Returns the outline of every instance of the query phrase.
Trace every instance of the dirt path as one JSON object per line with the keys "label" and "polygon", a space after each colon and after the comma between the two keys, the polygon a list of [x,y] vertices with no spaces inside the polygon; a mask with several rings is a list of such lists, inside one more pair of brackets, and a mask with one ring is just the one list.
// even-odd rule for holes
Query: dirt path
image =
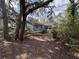
{"label": "dirt path", "polygon": [[33,35],[30,34],[26,36],[28,37],[27,39],[25,35],[25,40],[22,42],[18,41],[14,42],[16,41],[9,41],[11,42],[7,41],[1,41],[0,44],[0,59],[79,59],[79,53],[74,52],[74,53],[70,50],[68,49],[70,48],[68,48],[62,44],[58,42],[57,42],[51,37],[47,34],[31,34]]}

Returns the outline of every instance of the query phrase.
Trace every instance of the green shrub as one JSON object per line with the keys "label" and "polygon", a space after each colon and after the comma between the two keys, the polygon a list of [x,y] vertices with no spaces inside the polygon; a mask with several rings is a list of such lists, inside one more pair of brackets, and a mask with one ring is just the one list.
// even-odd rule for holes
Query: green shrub
{"label": "green shrub", "polygon": [[0,31],[3,31],[2,27],[1,29],[0,27]]}
{"label": "green shrub", "polygon": [[62,39],[65,43],[66,45],[67,43],[68,47],[74,47],[75,43],[76,45],[76,40],[79,39],[79,21],[76,21],[76,23],[75,21],[73,25],[69,25],[71,22],[68,24],[61,24],[51,30],[51,32],[53,36],[53,38],[60,39],[62,42]]}
{"label": "green shrub", "polygon": [[[70,3],[67,9],[66,17],[65,20],[66,20],[64,24],[61,24],[56,27],[57,28],[53,28],[51,32],[53,35],[54,36],[64,41],[67,46],[73,48],[76,46],[76,42],[79,41],[78,38],[79,40],[79,21],[78,17],[79,15],[77,14],[78,12],[76,10],[73,9],[76,8],[73,3]],[[74,12],[72,11],[74,10]]]}
{"label": "green shrub", "polygon": [[62,24],[61,24],[56,27],[52,28],[51,33],[53,36],[53,38],[56,38],[61,39],[62,38],[64,34],[64,30],[65,26]]}
{"label": "green shrub", "polygon": [[50,31],[53,37],[53,38],[57,38],[57,32],[58,34],[57,27],[53,27],[55,28],[51,29],[51,31]]}

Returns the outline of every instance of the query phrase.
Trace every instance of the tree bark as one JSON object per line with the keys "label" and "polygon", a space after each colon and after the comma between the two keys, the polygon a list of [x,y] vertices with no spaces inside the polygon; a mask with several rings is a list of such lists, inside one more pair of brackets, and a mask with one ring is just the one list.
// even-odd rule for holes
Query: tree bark
{"label": "tree bark", "polygon": [[19,39],[20,30],[21,26],[21,22],[22,14],[21,16],[22,12],[22,0],[19,1],[20,5],[20,13],[18,17],[17,16],[16,25],[15,36],[15,40]]}
{"label": "tree bark", "polygon": [[20,14],[16,20],[16,26],[15,35],[15,39],[16,41],[19,37],[19,33],[21,25],[21,17]]}
{"label": "tree bark", "polygon": [[25,28],[26,20],[26,16],[27,15],[23,16],[23,20],[24,20],[21,25],[19,36],[19,40],[22,41],[23,41],[23,37]]}
{"label": "tree bark", "polygon": [[25,4],[25,0],[20,0],[20,2],[22,10],[22,15],[23,17],[22,18],[23,22],[22,20],[20,31],[19,36],[19,40],[22,41],[23,41],[23,37],[25,28],[26,21],[26,17],[25,10],[26,12]]}
{"label": "tree bark", "polygon": [[8,20],[6,7],[5,2],[5,0],[1,0],[1,4],[3,17],[3,29],[4,39],[9,40],[9,36],[8,27]]}

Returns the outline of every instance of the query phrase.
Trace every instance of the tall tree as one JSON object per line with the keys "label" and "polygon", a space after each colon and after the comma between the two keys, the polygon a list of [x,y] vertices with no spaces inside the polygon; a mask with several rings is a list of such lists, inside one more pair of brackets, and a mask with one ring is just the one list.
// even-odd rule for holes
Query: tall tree
{"label": "tall tree", "polygon": [[43,7],[47,5],[54,0],[49,0],[44,2],[40,1],[41,2],[35,2],[30,4],[30,3],[26,5],[25,4],[25,0],[20,0],[22,5],[22,10],[23,20],[21,26],[19,38],[22,42],[23,38],[24,32],[26,22],[26,18],[28,14],[29,14],[35,10],[41,7]]}
{"label": "tall tree", "polygon": [[72,10],[71,15],[74,16],[75,14],[75,6],[76,8],[75,4],[75,0],[70,0],[70,2],[72,5]]}
{"label": "tall tree", "polygon": [[3,27],[4,39],[8,40],[9,39],[8,26],[8,20],[6,7],[5,2],[5,0],[1,0],[1,5],[3,17]]}
{"label": "tall tree", "polygon": [[25,0],[20,0],[20,4],[22,4],[20,6],[22,11],[21,15],[22,13],[22,21],[23,19],[21,26],[21,28],[19,34],[20,35],[19,38],[22,42],[23,38],[24,30],[25,29],[26,17],[25,10],[26,12]]}
{"label": "tall tree", "polygon": [[22,1],[21,0],[19,1],[20,5],[20,13],[16,20],[16,26],[15,35],[15,39],[16,41],[19,37],[19,34],[21,25],[21,21],[22,15],[21,16],[22,12],[22,4],[21,3]]}

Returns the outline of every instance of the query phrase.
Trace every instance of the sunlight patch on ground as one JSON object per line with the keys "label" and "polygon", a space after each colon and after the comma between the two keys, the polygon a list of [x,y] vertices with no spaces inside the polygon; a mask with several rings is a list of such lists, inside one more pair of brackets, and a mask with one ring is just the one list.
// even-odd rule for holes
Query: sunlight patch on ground
{"label": "sunlight patch on ground", "polygon": [[35,58],[38,59],[43,59],[45,58],[39,57]]}
{"label": "sunlight patch on ground", "polygon": [[59,47],[55,47],[56,50],[60,50],[60,48]]}
{"label": "sunlight patch on ground", "polygon": [[14,41],[14,43],[9,41],[5,41],[7,40],[3,41],[3,45],[6,46],[8,46],[12,44],[17,45],[19,43],[15,43]]}
{"label": "sunlight patch on ground", "polygon": [[11,42],[5,41],[3,41],[4,45],[4,46],[8,46]]}
{"label": "sunlight patch on ground", "polygon": [[33,38],[40,41],[47,41],[45,40],[44,39],[32,36],[31,37]]}
{"label": "sunlight patch on ground", "polygon": [[54,41],[54,40],[47,38],[37,37],[31,36],[31,38],[41,41]]}
{"label": "sunlight patch on ground", "polygon": [[51,50],[47,50],[51,53],[53,53],[55,52]]}
{"label": "sunlight patch on ground", "polygon": [[79,53],[74,53],[74,56],[79,58]]}
{"label": "sunlight patch on ground", "polygon": [[26,58],[31,57],[26,53],[22,53],[24,54],[18,55],[17,54],[16,59],[28,59]]}

